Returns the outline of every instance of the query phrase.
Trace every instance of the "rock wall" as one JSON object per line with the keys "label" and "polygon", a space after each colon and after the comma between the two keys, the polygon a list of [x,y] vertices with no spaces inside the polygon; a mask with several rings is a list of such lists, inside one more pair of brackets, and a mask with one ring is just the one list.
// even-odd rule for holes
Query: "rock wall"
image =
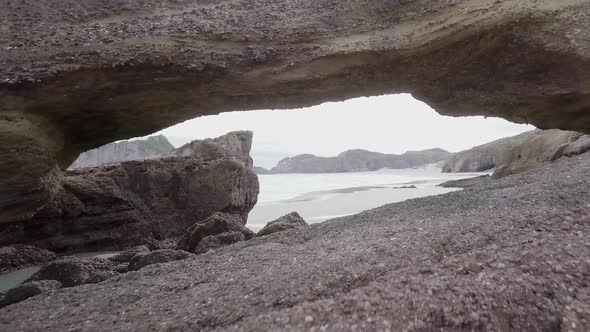
{"label": "rock wall", "polygon": [[540,128],[554,128],[590,132],[590,31],[590,3],[586,0],[456,0],[452,1],[260,0],[231,0],[217,3],[185,0],[96,0],[74,1],[27,0],[6,2],[0,12],[0,121],[0,172],[6,180],[0,183],[0,223],[26,219],[47,202],[54,188],[54,179],[79,153],[121,139],[146,135],[189,118],[238,110],[294,108],[355,97],[408,92],[446,116],[481,115],[502,117],[520,123],[530,123]]}
{"label": "rock wall", "polygon": [[[239,132],[246,139],[241,142],[233,132],[218,140],[226,142],[234,136],[243,149],[210,158],[190,155],[178,150],[163,158],[124,162],[116,165],[67,171],[60,184],[60,188],[52,200],[26,222],[0,226],[0,244],[25,243],[61,252],[121,249],[162,239],[183,235],[185,231],[197,221],[205,219],[214,212],[226,212],[239,215],[246,223],[248,212],[255,206],[259,189],[257,176],[253,172],[249,163],[242,159],[249,154],[252,132]],[[196,142],[191,145],[197,151],[200,143]],[[209,150],[214,140],[209,140],[207,146]],[[177,152],[184,156],[174,156]]]}
{"label": "rock wall", "polygon": [[347,172],[372,171],[384,168],[401,169],[414,167],[434,163],[445,160],[451,156],[450,152],[440,149],[433,149],[421,151],[412,151],[399,155],[385,154],[363,150],[348,150],[335,157],[320,157],[310,154],[304,154],[282,160],[269,172],[274,174],[285,173],[324,173]]}
{"label": "rock wall", "polygon": [[174,150],[174,146],[162,135],[150,137],[144,140],[138,140],[110,143],[101,147],[82,153],[68,169],[74,169],[97,166],[125,161],[142,159],[156,155],[167,153]]}

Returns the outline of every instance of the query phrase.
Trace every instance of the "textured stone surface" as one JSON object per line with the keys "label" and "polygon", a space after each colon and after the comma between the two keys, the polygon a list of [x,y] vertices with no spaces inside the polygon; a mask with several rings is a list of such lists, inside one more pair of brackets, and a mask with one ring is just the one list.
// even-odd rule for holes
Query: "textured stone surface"
{"label": "textured stone surface", "polygon": [[27,282],[14,288],[9,290],[4,294],[4,298],[0,302],[0,307],[3,307],[12,304],[20,302],[30,297],[44,293],[52,292],[62,287],[62,285],[59,281],[53,280],[42,280],[40,281],[35,281]]}
{"label": "textured stone surface", "polygon": [[164,158],[125,162],[121,164],[68,171],[61,181],[60,189],[49,203],[30,220],[0,228],[0,244],[26,243],[62,252],[119,250],[150,243],[170,237],[180,236],[197,221],[207,218],[214,212],[224,211],[239,214],[245,221],[248,213],[255,205],[259,189],[258,179],[251,169],[251,160],[249,156],[252,134],[248,132],[238,132],[242,136],[232,133],[216,139],[202,142],[204,147],[200,149],[201,141],[190,144],[192,151],[206,151],[215,153],[197,153],[193,156],[185,153],[185,148],[180,148],[182,156],[169,155]]}
{"label": "textured stone surface", "polygon": [[325,173],[346,172],[373,171],[385,168],[399,169],[415,167],[447,160],[452,155],[448,152],[441,149],[434,149],[419,151],[411,151],[400,155],[386,154],[358,149],[343,152],[335,157],[320,157],[310,154],[304,154],[293,157],[285,158],[278,162],[277,166],[271,169],[270,173],[278,174],[283,173]]}
{"label": "textured stone surface", "polygon": [[287,230],[292,228],[308,226],[303,218],[296,212],[292,212],[283,216],[282,216],[275,220],[270,222],[263,228],[257,233],[257,236],[262,236],[270,234]]}
{"label": "textured stone surface", "polygon": [[211,250],[213,250],[229,245],[246,240],[246,236],[242,232],[236,231],[229,231],[214,235],[207,236],[201,240],[195,248],[194,253],[197,254],[205,253]]}
{"label": "textured stone surface", "polygon": [[[292,108],[362,96],[409,92],[443,114],[499,116],[517,122],[528,122],[537,126],[590,132],[590,35],[590,3],[586,0],[497,0],[410,1],[388,0],[363,1],[301,0],[235,0],[220,2],[179,0],[37,1],[8,1],[1,12],[0,55],[0,172],[11,185],[0,185],[0,221],[7,222],[29,216],[51,196],[51,181],[58,166],[67,167],[80,152],[117,140],[145,135],[196,116],[236,110]],[[31,170],[21,175],[22,168]]]}
{"label": "textured stone surface", "polygon": [[0,331],[56,331],[73,330],[96,331],[321,331],[322,327],[328,331],[508,331],[545,332],[573,330],[579,332],[590,330],[590,274],[590,206],[590,153],[563,159],[535,170],[500,179],[473,189],[411,200],[265,237],[259,237],[185,260],[158,265],[114,277],[100,284],[59,290],[49,297],[39,296],[0,310]]}
{"label": "textured stone surface", "polygon": [[147,246],[143,245],[139,246],[137,246],[109,258],[107,259],[116,263],[121,263],[128,262],[136,255],[140,253],[145,253],[150,252],[150,250]]}
{"label": "textured stone surface", "polygon": [[162,249],[150,252],[140,253],[134,256],[129,262],[128,269],[132,271],[136,271],[141,269],[146,266],[156,264],[180,260],[182,260],[190,257],[192,254],[185,251],[180,250],[168,249]]}
{"label": "textured stone surface", "polygon": [[114,270],[116,264],[106,259],[96,257],[86,258],[78,258],[70,256],[65,256],[54,261],[42,267],[41,269],[28,279],[28,281],[51,280],[57,280],[65,287],[70,287],[85,284],[94,283],[98,283],[107,279],[117,274]]}
{"label": "textured stone surface", "polygon": [[178,249],[184,250],[190,252],[194,252],[201,241],[209,236],[214,236],[228,232],[239,232],[243,234],[246,239],[250,239],[255,236],[252,231],[245,227],[246,220],[240,216],[235,214],[221,213],[213,213],[209,218],[199,221],[192,226],[180,240],[178,244]]}
{"label": "textured stone surface", "polygon": [[9,246],[0,247],[0,273],[3,273],[21,269],[27,267],[44,264],[56,258],[56,254],[50,251],[32,246],[24,245],[13,245]]}

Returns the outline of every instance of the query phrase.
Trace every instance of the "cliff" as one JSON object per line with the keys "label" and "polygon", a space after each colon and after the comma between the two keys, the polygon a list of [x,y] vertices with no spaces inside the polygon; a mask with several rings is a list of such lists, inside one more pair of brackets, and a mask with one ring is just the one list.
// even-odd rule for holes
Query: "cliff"
{"label": "cliff", "polygon": [[140,140],[126,141],[111,143],[89,151],[82,153],[68,169],[74,169],[97,166],[132,160],[138,160],[160,154],[166,153],[174,150],[174,146],[169,142],[164,135],[150,137],[144,140]]}
{"label": "cliff", "polygon": [[282,160],[269,172],[274,174],[283,173],[326,173],[349,172],[372,171],[384,168],[401,169],[406,168],[410,168],[446,160],[451,154],[445,150],[439,149],[434,149],[419,151],[411,151],[400,155],[390,154],[386,154],[358,149],[343,152],[335,157],[320,157],[310,154],[304,154]]}

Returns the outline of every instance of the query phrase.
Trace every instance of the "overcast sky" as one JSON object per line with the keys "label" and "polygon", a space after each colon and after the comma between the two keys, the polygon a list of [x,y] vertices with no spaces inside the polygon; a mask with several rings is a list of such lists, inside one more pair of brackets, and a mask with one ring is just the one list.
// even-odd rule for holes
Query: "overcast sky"
{"label": "overcast sky", "polygon": [[267,110],[225,113],[219,115],[196,118],[158,132],[166,135],[176,147],[191,140],[219,136],[234,130],[252,130],[254,134],[253,151],[255,166],[272,167],[283,157],[306,153],[324,156],[332,156],[349,149],[363,149],[387,153],[401,153],[411,150],[419,150],[439,147],[454,152],[462,150],[500,138],[515,135],[535,128],[531,126],[514,124],[499,118],[467,117],[454,118],[440,115],[427,105],[415,99],[409,94],[359,98],[337,103],[327,103],[304,109],[288,110]]}

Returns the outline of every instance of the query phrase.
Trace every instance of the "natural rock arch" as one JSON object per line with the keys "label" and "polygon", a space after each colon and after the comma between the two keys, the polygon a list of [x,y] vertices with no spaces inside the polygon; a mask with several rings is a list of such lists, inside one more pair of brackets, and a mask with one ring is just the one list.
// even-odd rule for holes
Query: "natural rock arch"
{"label": "natural rock arch", "polygon": [[541,128],[558,128],[590,132],[590,0],[553,1],[549,0],[477,0],[415,1],[393,0],[362,1],[302,0],[229,0],[225,2],[181,0],[45,1],[25,0],[6,3],[0,15],[0,106],[0,172],[0,223],[25,219],[46,201],[58,183],[59,168],[66,166],[80,152],[114,140],[143,135],[192,117],[228,111],[270,108],[292,108],[362,96],[407,92],[433,106],[440,114],[500,116],[515,122],[529,122]]}

